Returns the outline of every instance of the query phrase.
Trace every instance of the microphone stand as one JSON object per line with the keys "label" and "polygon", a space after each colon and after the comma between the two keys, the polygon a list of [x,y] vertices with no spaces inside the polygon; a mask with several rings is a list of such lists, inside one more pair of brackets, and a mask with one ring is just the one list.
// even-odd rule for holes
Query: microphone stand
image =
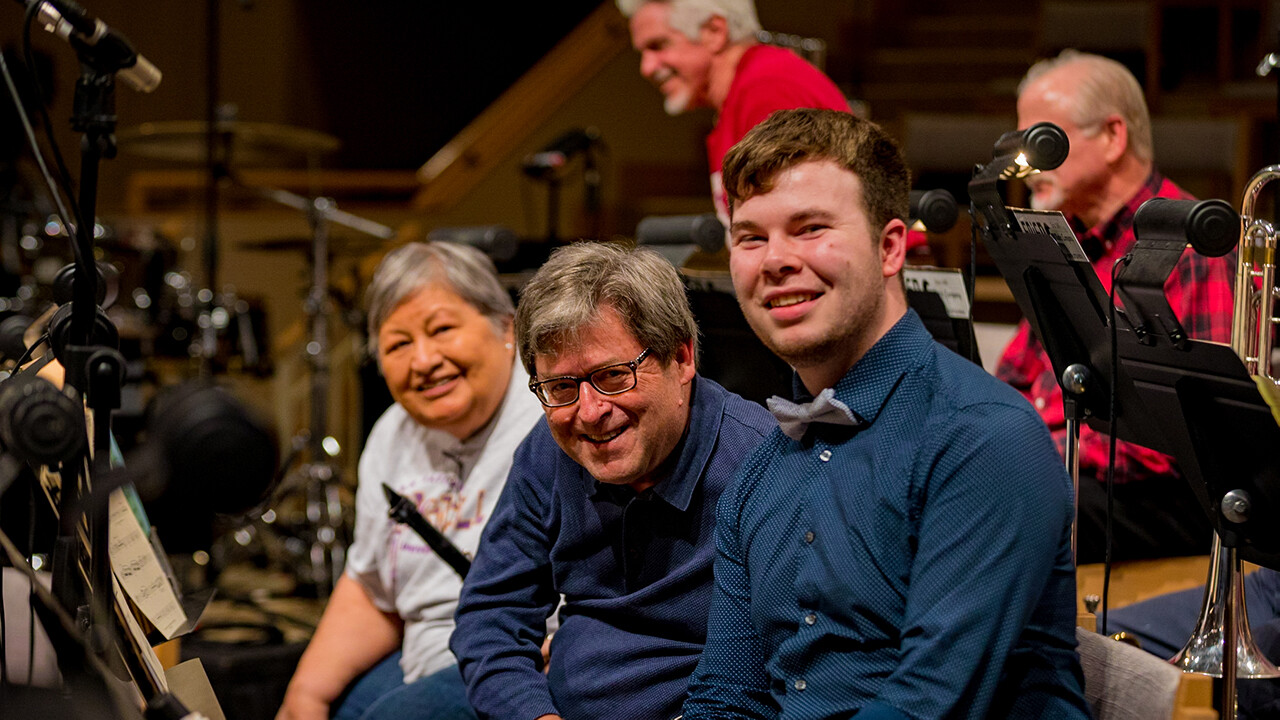
{"label": "microphone stand", "polygon": [[[60,358],[65,368],[67,385],[84,395],[91,409],[97,447],[93,464],[95,473],[109,468],[109,442],[112,410],[118,407],[124,360],[114,349],[101,346],[101,323],[114,330],[97,305],[97,271],[93,264],[93,229],[95,224],[100,162],[115,156],[115,73],[123,67],[118,56],[96,52],[98,47],[71,40],[81,62],[81,74],[75,86],[72,123],[74,129],[84,134],[81,144],[81,174],[78,217],[74,234],[76,266],[73,282],[69,342]],[[83,473],[84,463],[75,462],[77,479],[69,484],[64,476],[60,505],[63,534],[57,542],[74,544],[76,512],[89,508],[90,568],[92,626],[101,652],[116,643],[111,630],[110,611],[112,574],[107,553],[107,507],[86,508],[80,503],[87,491],[88,479]],[[81,594],[74,589],[72,568],[65,563],[54,573],[55,592],[68,607],[79,607]],[[51,327],[51,333],[57,334],[58,327]]]}
{"label": "microphone stand", "polygon": [[[114,628],[114,611],[128,612],[128,608],[115,608],[114,578],[109,556],[109,508],[105,498],[109,487],[112,412],[120,407],[125,360],[114,346],[117,338],[114,326],[97,305],[98,279],[93,260],[93,235],[96,218],[100,163],[116,155],[115,75],[137,56],[122,57],[117,49],[85,43],[73,36],[70,41],[81,63],[81,74],[75,85],[72,128],[82,133],[79,214],[73,236],[76,260],[70,314],[60,320],[69,324],[67,344],[56,352],[66,371],[66,385],[83,396],[91,411],[94,447],[91,468],[82,456],[61,465],[64,474],[59,502],[60,526],[52,578],[54,594],[64,608],[75,608],[83,621],[85,612],[84,599],[87,594],[91,650],[105,659],[130,657],[120,644]],[[86,517],[88,528],[88,586],[76,581],[75,558],[76,535],[81,514]],[[149,705],[156,701],[170,713],[186,714],[180,703],[160,694],[154,682],[141,687]],[[85,664],[59,661],[65,671],[86,672]],[[63,334],[56,314],[50,332],[54,338]],[[90,491],[90,478],[101,479],[99,493]],[[76,478],[71,483],[66,476],[73,466]]]}

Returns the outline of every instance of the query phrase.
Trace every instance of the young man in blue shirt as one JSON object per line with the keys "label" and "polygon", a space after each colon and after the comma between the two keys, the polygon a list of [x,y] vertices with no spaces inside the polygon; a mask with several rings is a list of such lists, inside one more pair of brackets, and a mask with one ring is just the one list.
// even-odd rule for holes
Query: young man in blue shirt
{"label": "young man in blue shirt", "polygon": [[933,341],[907,302],[899,275],[904,256],[910,178],[897,145],[876,126],[844,113],[819,110],[779,111],[751,132],[725,156],[724,178],[731,205],[730,267],[738,300],[749,323],[767,346],[795,368],[798,403],[770,400],[782,426],[751,457],[718,508],[714,596],[706,649],[691,684],[684,718],[817,718],[1088,717],[1074,638],[1074,570],[1070,550],[1071,486],[1048,433],[1029,404],[1009,387]]}

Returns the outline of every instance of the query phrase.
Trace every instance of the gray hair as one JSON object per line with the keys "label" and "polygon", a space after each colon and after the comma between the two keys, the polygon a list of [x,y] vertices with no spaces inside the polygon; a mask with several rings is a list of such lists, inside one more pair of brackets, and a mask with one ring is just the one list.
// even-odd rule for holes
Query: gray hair
{"label": "gray hair", "polygon": [[633,337],[663,363],[673,360],[682,343],[692,340],[696,360],[698,332],[681,279],[673,266],[652,250],[598,242],[579,242],[555,250],[522,291],[515,319],[515,337],[524,366],[531,377],[536,375],[535,360],[538,355],[554,355],[575,341],[580,330],[595,321],[603,307],[613,308]]}
{"label": "gray hair", "polygon": [[493,262],[481,250],[461,244],[445,242],[411,242],[388,253],[379,264],[365,293],[368,328],[368,348],[372,357],[378,357],[378,336],[382,325],[397,308],[429,284],[439,282],[448,285],[451,290],[492,322],[497,332],[502,333],[514,315],[514,306],[509,294],[500,284]]}
{"label": "gray hair", "polygon": [[1085,70],[1077,86],[1071,111],[1072,121],[1083,129],[1095,128],[1110,114],[1118,114],[1126,123],[1130,152],[1140,161],[1149,162],[1153,159],[1151,121],[1142,88],[1130,70],[1116,60],[1067,48],[1056,57],[1039,61],[1031,67],[1018,86],[1018,96],[1022,95],[1029,85],[1050,72],[1069,66],[1081,65]]}
{"label": "gray hair", "polygon": [[629,18],[644,5],[653,2],[665,3],[671,7],[669,22],[672,29],[695,41],[703,24],[715,14],[726,19],[730,40],[735,43],[753,40],[762,29],[757,15],[754,0],[616,0],[616,4],[623,15]]}

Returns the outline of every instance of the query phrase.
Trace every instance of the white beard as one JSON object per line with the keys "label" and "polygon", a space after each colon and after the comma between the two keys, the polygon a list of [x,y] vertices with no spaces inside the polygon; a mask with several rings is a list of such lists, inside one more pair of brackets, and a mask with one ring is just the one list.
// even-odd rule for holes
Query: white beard
{"label": "white beard", "polygon": [[677,116],[683,114],[688,108],[690,102],[691,96],[688,90],[682,90],[664,97],[664,109],[667,114],[671,116]]}
{"label": "white beard", "polygon": [[1065,200],[1065,197],[1061,187],[1054,182],[1050,181],[1041,185],[1042,189],[1046,187],[1049,189],[1047,194],[1033,192],[1030,198],[1030,204],[1033,210],[1047,211],[1060,210]]}

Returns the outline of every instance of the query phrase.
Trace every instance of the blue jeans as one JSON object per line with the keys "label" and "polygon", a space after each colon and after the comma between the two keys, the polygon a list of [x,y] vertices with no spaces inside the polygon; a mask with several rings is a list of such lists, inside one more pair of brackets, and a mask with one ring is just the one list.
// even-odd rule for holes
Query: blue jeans
{"label": "blue jeans", "polygon": [[[1145,650],[1167,660],[1180,651],[1194,630],[1202,603],[1204,587],[1194,589],[1155,597],[1108,613],[1108,633],[1125,631],[1140,637]],[[1280,661],[1280,572],[1265,568],[1245,576],[1244,580],[1247,611],[1251,630],[1258,647],[1265,656],[1274,662]],[[1239,718],[1280,718],[1280,680],[1241,680],[1238,685]]]}
{"label": "blue jeans", "polygon": [[405,685],[400,665],[401,652],[397,650],[354,681],[331,709],[331,718],[337,720],[477,720],[477,716],[467,700],[463,681],[456,664]]}

